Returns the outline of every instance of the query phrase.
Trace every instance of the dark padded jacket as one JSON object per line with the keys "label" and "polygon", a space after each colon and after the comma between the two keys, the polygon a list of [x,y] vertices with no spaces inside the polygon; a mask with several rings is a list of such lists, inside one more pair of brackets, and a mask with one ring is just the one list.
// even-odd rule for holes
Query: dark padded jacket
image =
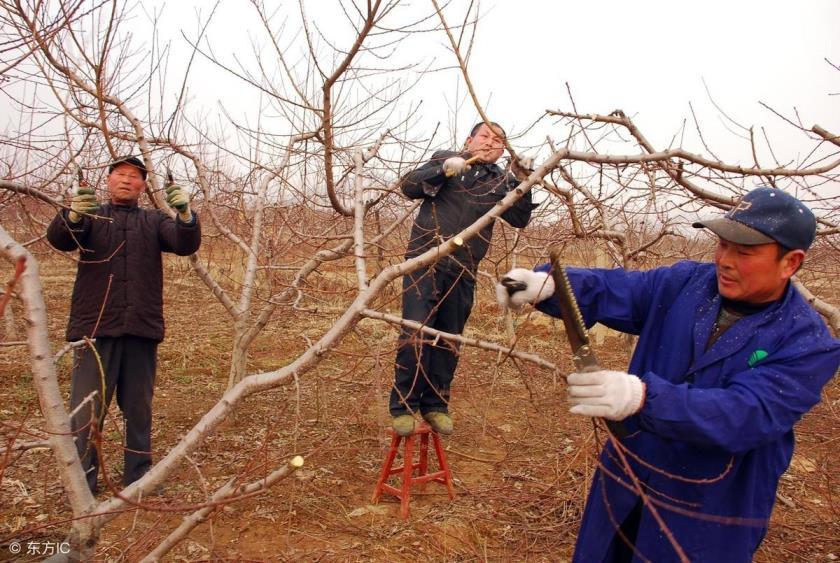
{"label": "dark padded jacket", "polygon": [[47,238],[56,249],[66,251],[80,250],[78,269],[72,297],[71,309],[66,336],[68,341],[100,336],[116,337],[130,335],[161,341],[164,337],[162,252],[171,252],[184,256],[197,252],[202,239],[197,214],[190,225],[169,217],[161,211],[133,206],[105,204],[96,214],[113,220],[93,220],[85,216],[78,224],[69,223],[66,210],[56,216],[48,227]]}
{"label": "dark padded jacket", "polygon": [[[408,198],[424,200],[414,221],[406,254],[410,258],[421,254],[453,236],[476,221],[519,184],[513,175],[505,172],[495,164],[476,163],[463,175],[447,178],[443,172],[442,164],[445,160],[460,153],[449,151],[436,151],[428,162],[404,176],[401,185],[402,191]],[[464,268],[475,273],[481,260],[487,252],[492,234],[494,224],[492,223],[449,256],[438,263],[437,267],[452,269]],[[500,216],[513,227],[522,228],[528,224],[533,207],[530,191]]]}

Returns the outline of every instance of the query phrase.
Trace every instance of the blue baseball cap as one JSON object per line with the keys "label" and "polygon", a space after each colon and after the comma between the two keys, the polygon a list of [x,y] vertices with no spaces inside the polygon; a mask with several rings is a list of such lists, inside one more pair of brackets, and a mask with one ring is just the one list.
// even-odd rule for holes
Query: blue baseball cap
{"label": "blue baseball cap", "polygon": [[807,250],[813,242],[816,234],[816,220],[812,211],[796,198],[778,189],[767,187],[759,187],[749,192],[731,209],[723,217],[695,222],[693,228],[707,228],[723,239],[737,244],[756,245],[775,242],[787,248]]}

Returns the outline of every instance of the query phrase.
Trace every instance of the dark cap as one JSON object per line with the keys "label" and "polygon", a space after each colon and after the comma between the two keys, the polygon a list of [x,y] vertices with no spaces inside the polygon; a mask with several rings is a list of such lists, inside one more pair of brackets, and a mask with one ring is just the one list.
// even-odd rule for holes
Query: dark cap
{"label": "dark cap", "polygon": [[141,173],[144,180],[147,178],[147,170],[143,162],[138,158],[134,156],[125,156],[117,159],[110,164],[108,170],[109,174],[113,172],[116,167],[121,164],[127,164],[135,167],[140,170]]}
{"label": "dark cap", "polygon": [[802,202],[783,191],[767,187],[759,187],[749,192],[730,210],[721,218],[704,220],[693,223],[694,228],[707,228],[723,239],[737,244],[754,245],[776,242],[787,248],[807,250],[814,240],[816,232],[816,219],[812,212]]}

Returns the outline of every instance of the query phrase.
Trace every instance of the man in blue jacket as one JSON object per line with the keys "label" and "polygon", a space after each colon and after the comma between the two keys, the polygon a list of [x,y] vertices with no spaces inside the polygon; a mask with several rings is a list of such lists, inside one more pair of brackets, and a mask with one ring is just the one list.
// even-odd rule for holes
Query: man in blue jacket
{"label": "man in blue jacket", "polygon": [[[504,151],[504,131],[495,123],[482,123],[474,125],[463,152],[437,151],[429,161],[405,176],[400,186],[407,198],[423,200],[413,225],[406,254],[407,258],[415,257],[455,236],[490,210],[519,183],[514,174],[503,171],[496,163]],[[437,433],[452,434],[453,426],[448,410],[450,387],[458,359],[458,350],[453,344],[445,341],[426,342],[420,331],[402,329],[395,364],[395,380],[389,404],[393,428],[398,435],[407,436],[414,431],[414,413],[418,411]],[[402,311],[405,318],[448,333],[461,334],[472,309],[478,264],[488,250],[494,226],[492,222],[476,236],[463,242],[454,253],[403,277]],[[500,216],[511,225],[520,228],[527,225],[532,211],[531,196],[530,191]],[[514,161],[511,171],[520,174],[526,171]]]}
{"label": "man in blue jacket", "polygon": [[[797,199],[775,188],[758,188],[745,195],[724,217],[694,223],[715,232],[719,238],[714,264],[683,262],[645,272],[568,268],[568,274],[588,327],[597,322],[640,337],[627,373],[614,371],[574,374],[568,376],[568,396],[573,414],[623,421],[630,434],[619,442],[627,451],[620,457],[611,442],[604,447],[589,495],[575,551],[575,561],[751,561],[767,530],[779,479],[790,463],[794,445],[794,424],[819,401],[821,389],[835,374],[840,364],[840,343],[789,281],[802,263],[817,231],[813,213]],[[509,272],[496,289],[501,304],[516,308],[533,301],[541,311],[559,317],[552,280],[545,265],[534,272],[520,269]]]}

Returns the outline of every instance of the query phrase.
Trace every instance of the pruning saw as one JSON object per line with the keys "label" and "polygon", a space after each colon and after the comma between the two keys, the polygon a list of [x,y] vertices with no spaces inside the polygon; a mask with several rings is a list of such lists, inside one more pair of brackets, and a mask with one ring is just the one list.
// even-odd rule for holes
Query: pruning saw
{"label": "pruning saw", "polygon": [[[550,250],[551,273],[555,287],[554,297],[559,307],[566,333],[572,352],[572,358],[576,371],[580,373],[599,371],[603,369],[600,365],[590,345],[589,335],[569,280],[561,261],[561,252],[557,247]],[[605,420],[607,426],[612,433],[618,437],[624,437],[629,434],[623,422]]]}

